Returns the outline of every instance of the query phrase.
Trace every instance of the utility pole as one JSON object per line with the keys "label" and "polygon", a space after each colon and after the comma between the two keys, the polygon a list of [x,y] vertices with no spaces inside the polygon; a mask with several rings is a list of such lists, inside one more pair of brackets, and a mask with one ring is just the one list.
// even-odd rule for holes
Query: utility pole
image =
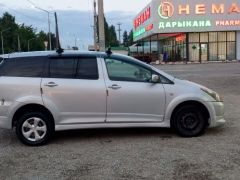
{"label": "utility pole", "polygon": [[105,25],[104,20],[104,13],[103,0],[98,0],[98,21],[99,37],[99,47],[101,52],[102,50],[102,52],[106,50],[105,45],[105,28],[104,23]]}
{"label": "utility pole", "polygon": [[96,9],[97,7],[96,0],[94,0],[93,4],[94,2],[93,7],[94,5],[94,18],[93,27],[93,31],[94,35],[93,33],[94,39],[94,48],[96,52],[97,50],[97,13]]}
{"label": "utility pole", "polygon": [[119,34],[119,46],[121,46],[121,25],[123,24],[119,23],[117,24],[118,26],[118,30],[117,30]]}

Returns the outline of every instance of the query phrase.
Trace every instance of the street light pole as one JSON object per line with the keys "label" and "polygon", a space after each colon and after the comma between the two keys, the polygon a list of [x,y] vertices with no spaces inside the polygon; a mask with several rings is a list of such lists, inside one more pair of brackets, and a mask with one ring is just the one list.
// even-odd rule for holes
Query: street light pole
{"label": "street light pole", "polygon": [[28,42],[28,53],[30,50],[30,41],[34,40],[36,38],[31,38],[33,39],[29,39]]}
{"label": "street light pole", "polygon": [[35,8],[40,10],[46,12],[48,16],[48,31],[49,45],[49,49],[51,52],[52,48],[52,44],[51,29],[50,14],[51,12],[41,8],[34,5]]}
{"label": "street light pole", "polygon": [[1,39],[2,51],[2,55],[4,55],[4,43],[3,36],[3,32],[10,30],[12,28],[8,28],[1,31]]}

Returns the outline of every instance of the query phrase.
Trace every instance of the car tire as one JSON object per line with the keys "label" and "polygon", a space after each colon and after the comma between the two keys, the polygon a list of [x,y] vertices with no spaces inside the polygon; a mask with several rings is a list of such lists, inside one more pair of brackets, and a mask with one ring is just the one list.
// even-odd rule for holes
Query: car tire
{"label": "car tire", "polygon": [[33,146],[40,146],[45,144],[49,142],[54,132],[53,124],[51,123],[52,119],[47,115],[41,112],[27,112],[29,113],[24,113],[19,119],[16,124],[16,134],[20,141],[26,145]]}
{"label": "car tire", "polygon": [[208,120],[204,119],[203,113],[202,113],[197,106],[193,105],[186,105],[180,108],[174,113],[172,125],[175,130],[180,136],[185,137],[196,137],[203,134],[205,131],[207,127],[207,121]]}

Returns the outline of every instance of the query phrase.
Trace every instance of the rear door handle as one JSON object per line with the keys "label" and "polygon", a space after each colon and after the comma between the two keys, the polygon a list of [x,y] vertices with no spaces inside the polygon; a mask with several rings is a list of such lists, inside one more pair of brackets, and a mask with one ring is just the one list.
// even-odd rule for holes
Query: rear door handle
{"label": "rear door handle", "polygon": [[121,89],[121,86],[120,86],[116,84],[113,85],[108,87],[109,88],[115,90]]}
{"label": "rear door handle", "polygon": [[59,86],[54,82],[49,82],[43,85],[49,87],[54,87]]}

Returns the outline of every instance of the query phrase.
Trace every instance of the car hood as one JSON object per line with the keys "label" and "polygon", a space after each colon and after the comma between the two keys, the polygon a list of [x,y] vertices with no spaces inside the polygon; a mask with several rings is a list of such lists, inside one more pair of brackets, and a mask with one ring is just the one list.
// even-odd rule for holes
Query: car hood
{"label": "car hood", "polygon": [[194,88],[195,90],[195,88],[199,89],[203,88],[206,89],[210,89],[204,86],[188,80],[183,80],[175,78],[174,81],[175,83],[180,84],[186,86],[190,88]]}

